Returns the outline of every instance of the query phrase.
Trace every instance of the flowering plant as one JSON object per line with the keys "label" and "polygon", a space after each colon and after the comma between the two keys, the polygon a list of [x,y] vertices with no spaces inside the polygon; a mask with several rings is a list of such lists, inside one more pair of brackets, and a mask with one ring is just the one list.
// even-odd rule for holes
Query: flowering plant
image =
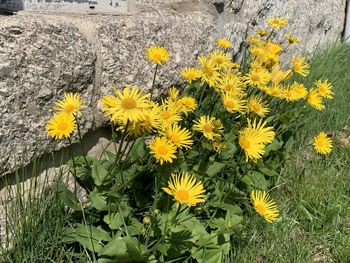
{"label": "flowering plant", "polygon": [[[305,57],[299,56],[293,57],[289,67],[284,67],[280,56],[289,46],[301,42],[297,37],[285,33],[285,41],[273,41],[282,36],[282,29],[288,24],[284,18],[268,18],[269,30],[258,29],[255,36],[247,37],[249,55],[243,57],[240,63],[230,56],[231,44],[228,39],[219,39],[215,50],[208,55],[198,57],[198,66],[183,69],[180,73],[187,84],[182,88],[170,87],[165,98],[154,98],[152,93],[157,79],[157,72],[171,57],[166,48],[157,46],[148,47],[146,57],[156,66],[152,86],[149,93],[135,86],[128,86],[123,89],[114,88],[114,94],[103,97],[101,101],[101,111],[111,122],[114,152],[105,151],[102,160],[90,156],[74,157],[70,163],[72,172],[79,183],[88,193],[88,203],[83,205],[72,192],[65,188],[60,189],[62,200],[74,211],[76,220],[63,234],[65,241],[70,244],[78,243],[87,250],[92,259],[101,262],[174,262],[220,262],[229,255],[234,237],[249,223],[252,216],[258,215],[270,223],[279,220],[279,210],[267,191],[281,171],[286,150],[293,144],[293,126],[298,125],[307,104],[320,111],[325,108],[324,100],[333,98],[332,85],[326,80],[318,80],[313,88],[307,88],[296,76],[307,77],[309,73],[309,65]],[[66,94],[64,100],[57,103],[55,110],[59,111],[47,125],[48,135],[57,139],[70,138],[76,128],[80,140],[79,117],[83,103],[78,94]],[[321,154],[330,154],[333,142],[322,132],[314,139],[314,148]]]}

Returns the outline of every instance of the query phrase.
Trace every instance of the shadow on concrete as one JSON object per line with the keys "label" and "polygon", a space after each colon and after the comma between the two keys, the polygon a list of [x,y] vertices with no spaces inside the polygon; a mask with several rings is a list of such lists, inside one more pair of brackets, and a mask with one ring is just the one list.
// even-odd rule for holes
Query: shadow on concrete
{"label": "shadow on concrete", "polygon": [[[22,167],[11,173],[3,175],[0,179],[0,190],[4,189],[7,186],[13,186],[17,184],[20,184],[28,180],[44,174],[48,169],[53,168],[58,168],[67,163],[70,159],[70,153],[68,147],[59,150],[55,152],[45,154],[37,158],[31,163],[26,166]],[[110,128],[103,127],[96,130],[87,134],[83,138],[83,144],[85,152],[90,152],[98,147],[97,151],[102,150],[103,146],[99,144],[101,137],[109,141],[111,138],[110,133]],[[71,145],[75,156],[81,156],[82,154],[80,145],[77,142]]]}
{"label": "shadow on concrete", "polygon": [[0,15],[13,15],[15,12],[20,11],[24,9],[24,4],[23,0],[0,0]]}

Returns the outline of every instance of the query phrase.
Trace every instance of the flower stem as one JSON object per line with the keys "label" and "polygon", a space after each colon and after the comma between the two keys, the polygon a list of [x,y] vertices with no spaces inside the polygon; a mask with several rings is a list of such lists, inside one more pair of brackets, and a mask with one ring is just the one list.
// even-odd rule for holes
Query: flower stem
{"label": "flower stem", "polygon": [[151,95],[152,97],[153,93],[155,86],[155,82],[158,68],[158,64],[156,64],[155,70],[152,83],[151,91]]}
{"label": "flower stem", "polygon": [[79,141],[80,146],[83,156],[85,162],[88,167],[90,166],[90,165],[87,160],[85,151],[83,145],[81,133],[80,126],[76,116],[74,115],[75,120],[77,124],[77,128]]}

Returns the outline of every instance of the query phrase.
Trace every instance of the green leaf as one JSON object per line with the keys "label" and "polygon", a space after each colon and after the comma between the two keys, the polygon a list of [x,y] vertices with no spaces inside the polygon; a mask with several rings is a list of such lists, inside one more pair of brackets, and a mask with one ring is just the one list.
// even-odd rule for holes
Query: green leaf
{"label": "green leaf", "polygon": [[233,157],[235,152],[236,152],[237,148],[233,143],[227,143],[226,148],[224,148],[221,152],[220,156],[222,157],[220,158],[226,159],[224,160],[231,159]]}
{"label": "green leaf", "polygon": [[135,142],[130,151],[130,159],[132,162],[137,160],[145,158],[148,152],[146,146],[145,141],[143,137],[139,137],[141,138],[137,138]]}
{"label": "green leaf", "polygon": [[68,189],[65,185],[61,184],[59,184],[58,187],[58,193],[59,197],[65,206],[66,206],[74,210],[80,210],[82,209],[79,201],[75,194]]}
{"label": "green leaf", "polygon": [[243,181],[246,185],[265,190],[268,186],[268,183],[265,178],[263,174],[255,171],[249,173],[242,178],[242,183]]}
{"label": "green leaf", "polygon": [[92,171],[92,177],[94,181],[95,185],[99,186],[103,184],[108,176],[108,172],[97,160],[93,162]]}
{"label": "green leaf", "polygon": [[272,177],[272,176],[276,176],[280,175],[276,172],[265,167],[261,167],[263,168],[259,168],[259,171],[266,175]]}
{"label": "green leaf", "polygon": [[124,240],[126,244],[127,250],[130,256],[134,261],[139,262],[144,260],[141,253],[139,249],[139,243],[137,239],[138,238],[127,236],[122,239]]}
{"label": "green leaf", "polygon": [[129,252],[128,254],[126,243],[122,237],[116,237],[112,240],[98,252],[99,256],[103,258],[110,258],[116,260],[115,262],[129,262],[133,259],[130,258]]}
{"label": "green leaf", "polygon": [[95,189],[94,191],[90,192],[89,196],[89,200],[90,200],[92,206],[97,209],[101,211],[108,211],[107,200],[106,202],[106,197],[102,196],[100,192],[99,194]]}
{"label": "green leaf", "polygon": [[232,229],[236,227],[238,225],[243,221],[243,217],[235,214],[229,210],[228,210],[226,214],[225,223],[226,229]]}
{"label": "green leaf", "polygon": [[103,220],[105,223],[109,225],[110,229],[115,230],[119,228],[123,225],[123,219],[120,213],[112,213],[104,216]]}
{"label": "green leaf", "polygon": [[217,174],[225,168],[226,164],[227,163],[215,162],[209,166],[207,170],[206,174],[211,177],[212,176],[216,175]]}
{"label": "green leaf", "polygon": [[87,249],[91,251],[96,252],[98,253],[102,248],[103,242],[101,241],[108,241],[111,239],[108,232],[100,228],[97,228],[91,225],[89,225],[79,224],[79,225],[75,230],[76,240]]}

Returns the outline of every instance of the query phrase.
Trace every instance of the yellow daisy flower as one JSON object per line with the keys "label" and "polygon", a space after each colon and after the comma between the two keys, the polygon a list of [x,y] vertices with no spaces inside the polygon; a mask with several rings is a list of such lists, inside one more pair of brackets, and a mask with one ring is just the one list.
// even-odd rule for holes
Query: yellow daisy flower
{"label": "yellow daisy flower", "polygon": [[247,104],[248,110],[248,111],[253,112],[259,116],[261,117],[265,117],[268,112],[270,111],[264,102],[263,102],[261,97],[259,96],[251,96],[248,100]]}
{"label": "yellow daisy flower", "polygon": [[222,102],[226,110],[231,113],[235,112],[239,112],[241,113],[245,112],[246,108],[247,108],[246,103],[248,101],[241,99],[243,98],[239,96],[235,96],[234,93],[228,92],[224,93],[221,95]]}
{"label": "yellow daisy flower", "polygon": [[162,64],[162,62],[165,62],[169,60],[169,54],[166,48],[161,46],[151,46],[147,48],[146,49],[146,57],[152,62],[154,62],[158,64]]}
{"label": "yellow daisy flower", "polygon": [[168,96],[170,99],[171,100],[175,102],[175,100],[176,102],[179,96],[179,91],[174,87],[170,87],[172,88],[169,88],[168,92]]}
{"label": "yellow daisy flower", "polygon": [[281,29],[285,27],[288,23],[288,22],[285,18],[281,17],[271,17],[266,20],[266,21],[268,25],[269,26],[274,29],[280,30]]}
{"label": "yellow daisy flower", "polygon": [[73,114],[68,114],[64,112],[62,112],[57,114],[51,119],[50,119],[46,126],[46,130],[51,137],[55,139],[69,138],[76,128],[76,123]]}
{"label": "yellow daisy flower", "polygon": [[271,72],[272,77],[271,81],[273,85],[278,85],[282,82],[289,79],[292,75],[292,71],[290,70],[285,71],[281,70],[278,64],[277,64],[273,66]]}
{"label": "yellow daisy flower", "polygon": [[206,138],[210,140],[214,140],[216,137],[220,137],[220,133],[217,132],[221,132],[216,129],[215,124],[216,119],[215,117],[205,116],[201,116],[200,119],[195,121],[193,127],[193,129],[202,133]]}
{"label": "yellow daisy flower", "polygon": [[259,38],[250,36],[248,37],[247,37],[246,41],[251,45],[253,46],[260,47],[264,45],[265,41],[264,41]]}
{"label": "yellow daisy flower", "polygon": [[178,111],[186,114],[192,112],[196,109],[197,105],[197,103],[195,99],[191,97],[186,96],[181,98],[176,102],[177,108],[178,106]]}
{"label": "yellow daisy flower", "polygon": [[244,89],[244,84],[242,81],[242,77],[239,76],[231,72],[228,72],[220,79],[217,85],[217,87],[218,91],[222,93],[226,93],[228,92],[236,96],[241,96],[241,97],[245,96]]}
{"label": "yellow daisy flower", "polygon": [[292,65],[294,72],[295,72],[305,77],[309,75],[310,71],[309,69],[310,67],[305,57],[294,57],[292,60]]}
{"label": "yellow daisy flower", "polygon": [[296,98],[299,99],[305,99],[308,93],[308,90],[306,88],[304,84],[296,82],[295,82],[291,85],[291,89],[292,89],[294,93]]}
{"label": "yellow daisy flower", "polygon": [[256,122],[256,118],[252,124],[249,118],[248,121],[248,127],[244,128],[243,130],[239,132],[239,139],[238,137],[240,147],[244,150],[246,156],[246,160],[250,159],[255,160],[260,159],[265,152],[265,145],[272,142],[274,140],[275,134],[272,127],[265,127],[266,122],[262,122],[262,118],[257,125]]}
{"label": "yellow daisy flower", "polygon": [[230,41],[226,39],[221,38],[217,40],[216,43],[218,47],[223,48],[227,48],[231,47],[231,43]]}
{"label": "yellow daisy flower", "polygon": [[185,78],[185,79],[188,83],[192,83],[192,81],[194,81],[200,78],[202,74],[202,71],[196,68],[192,68],[187,68],[183,69],[180,73],[183,78]]}
{"label": "yellow daisy flower", "polygon": [[155,156],[156,161],[160,163],[161,165],[166,162],[172,163],[174,158],[175,160],[176,158],[176,154],[175,156],[176,150],[176,146],[169,140],[165,138],[155,137],[152,141],[149,146],[150,150],[150,153]]}
{"label": "yellow daisy flower", "polygon": [[295,101],[299,99],[298,95],[295,91],[291,86],[290,86],[283,88],[282,98],[286,99],[288,101]]}
{"label": "yellow daisy flower", "polygon": [[316,90],[312,89],[311,89],[308,94],[307,97],[307,101],[310,105],[318,110],[322,110],[325,109],[325,106],[323,102],[321,94]]}
{"label": "yellow daisy flower", "polygon": [[260,70],[250,70],[248,74],[244,77],[245,83],[249,85],[259,87],[266,86],[271,79],[271,74],[266,70],[262,69]]}
{"label": "yellow daisy flower", "polygon": [[128,120],[131,122],[136,122],[140,120],[142,116],[142,112],[146,109],[150,107],[150,102],[147,97],[150,97],[150,93],[144,94],[135,86],[132,89],[127,85],[122,92],[113,87],[116,96],[109,95],[102,98],[102,104],[101,108],[104,112],[104,116],[111,116],[111,120],[115,122],[119,122],[124,120]]}
{"label": "yellow daisy flower", "polygon": [[224,52],[220,51],[214,51],[209,54],[210,61],[211,60],[212,60],[214,65],[215,66],[221,69],[227,69],[231,67],[231,64],[232,62],[230,57],[224,54]]}
{"label": "yellow daisy flower", "polygon": [[265,88],[266,89],[263,89],[264,92],[269,95],[275,97],[282,98],[284,96],[284,92],[283,88],[279,85],[273,85],[273,86]]}
{"label": "yellow daisy flower", "polygon": [[332,86],[329,82],[328,84],[328,80],[323,81],[321,80],[317,80],[315,83],[315,84],[320,95],[325,98],[332,99],[334,94],[332,91]]}
{"label": "yellow daisy flower", "polygon": [[297,38],[297,37],[290,34],[286,34],[285,37],[285,38],[289,43],[290,44],[297,44],[301,42],[300,38]]}
{"label": "yellow daisy flower", "polygon": [[268,36],[272,33],[271,32],[264,30],[260,28],[259,27],[256,31],[257,34],[262,37]]}
{"label": "yellow daisy flower", "polygon": [[202,182],[198,182],[193,175],[191,175],[187,172],[183,172],[179,174],[172,174],[171,178],[168,183],[168,187],[161,188],[168,194],[174,197],[175,201],[181,204],[184,204],[190,206],[195,206],[196,204],[205,202],[205,190]]}
{"label": "yellow daisy flower", "polygon": [[218,72],[219,68],[217,68],[214,64],[212,60],[208,59],[203,56],[201,56],[197,59],[199,59],[201,72],[201,79],[211,87],[214,87],[218,81],[220,77],[220,73]]}
{"label": "yellow daisy flower", "polygon": [[162,104],[160,108],[159,114],[162,124],[162,128],[165,129],[178,122],[181,120],[181,115],[180,117],[179,109],[176,103],[177,102],[167,101],[162,101]]}
{"label": "yellow daisy flower", "polygon": [[277,207],[274,201],[270,199],[269,195],[264,191],[257,190],[253,190],[250,195],[250,198],[257,213],[267,221],[267,222],[272,223],[272,222],[277,220],[278,218],[279,212]]}
{"label": "yellow daisy flower", "polygon": [[54,107],[55,110],[69,114],[75,114],[73,115],[80,114],[80,109],[86,107],[83,102],[80,98],[80,94],[76,93],[64,93],[64,100],[56,102],[56,107]]}
{"label": "yellow daisy flower", "polygon": [[191,148],[192,143],[193,145],[193,141],[191,138],[191,133],[185,128],[181,128],[179,125],[175,124],[170,127],[171,128],[166,129],[164,133],[163,133],[176,147],[181,148]]}
{"label": "yellow daisy flower", "polygon": [[314,142],[313,145],[315,149],[318,153],[323,154],[325,155],[330,153],[332,150],[332,139],[329,137],[328,137],[326,133],[322,132],[321,132],[314,138]]}

